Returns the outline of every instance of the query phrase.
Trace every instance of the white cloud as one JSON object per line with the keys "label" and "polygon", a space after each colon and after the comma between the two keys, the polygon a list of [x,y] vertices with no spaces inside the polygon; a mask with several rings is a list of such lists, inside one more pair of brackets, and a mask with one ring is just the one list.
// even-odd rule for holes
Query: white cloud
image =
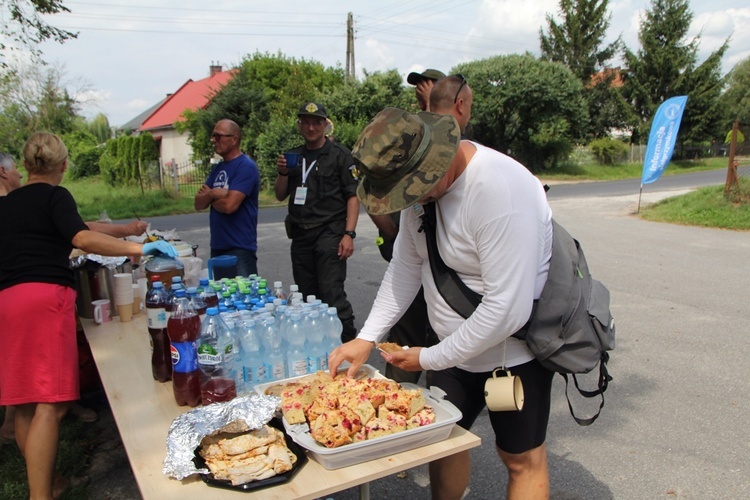
{"label": "white cloud", "polygon": [[367,38],[364,43],[365,49],[362,59],[362,64],[357,63],[357,51],[355,46],[355,63],[358,68],[366,68],[368,72],[388,70],[394,66],[396,62],[393,52],[390,46],[374,38]]}
{"label": "white cloud", "polygon": [[139,98],[133,99],[128,102],[125,107],[129,110],[138,112],[143,111],[155,103],[148,101],[144,99]]}

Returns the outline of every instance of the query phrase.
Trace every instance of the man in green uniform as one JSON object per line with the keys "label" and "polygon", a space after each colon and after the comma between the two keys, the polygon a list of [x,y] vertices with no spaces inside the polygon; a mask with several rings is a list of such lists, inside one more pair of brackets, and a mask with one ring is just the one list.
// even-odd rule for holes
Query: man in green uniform
{"label": "man in green uniform", "polygon": [[302,155],[298,165],[288,165],[284,156],[280,155],[277,161],[278,174],[274,185],[276,198],[280,201],[288,199],[287,233],[291,240],[291,257],[294,280],[303,296],[313,295],[336,309],[343,325],[342,338],[343,343],[356,337],[353,311],[344,289],[347,268],[346,261],[353,253],[356,226],[359,212],[359,203],[356,197],[357,181],[353,158],[349,150],[325,137],[327,113],[324,107],[318,103],[308,102],[301,107],[298,113],[299,130],[305,141],[303,145],[290,151]]}

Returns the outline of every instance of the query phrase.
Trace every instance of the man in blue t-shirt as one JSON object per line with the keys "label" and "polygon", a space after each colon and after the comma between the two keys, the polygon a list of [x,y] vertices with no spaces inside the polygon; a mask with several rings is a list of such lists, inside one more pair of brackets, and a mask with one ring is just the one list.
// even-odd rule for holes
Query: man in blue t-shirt
{"label": "man in blue t-shirt", "polygon": [[216,154],[222,157],[223,161],[213,167],[205,183],[196,194],[194,204],[195,210],[202,210],[210,206],[211,257],[223,255],[237,255],[237,269],[238,275],[246,276],[257,273],[257,232],[259,181],[259,173],[255,162],[240,151],[241,132],[239,126],[232,120],[224,119],[216,123],[210,138]]}

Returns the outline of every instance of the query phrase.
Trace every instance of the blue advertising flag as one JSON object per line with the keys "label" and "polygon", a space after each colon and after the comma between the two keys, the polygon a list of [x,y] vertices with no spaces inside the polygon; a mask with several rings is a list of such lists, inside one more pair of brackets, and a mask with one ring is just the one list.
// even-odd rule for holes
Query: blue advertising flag
{"label": "blue advertising flag", "polygon": [[669,99],[660,105],[655,115],[650,132],[647,150],[644,162],[641,185],[648,184],[658,180],[672,156],[681,120],[688,96],[677,96]]}

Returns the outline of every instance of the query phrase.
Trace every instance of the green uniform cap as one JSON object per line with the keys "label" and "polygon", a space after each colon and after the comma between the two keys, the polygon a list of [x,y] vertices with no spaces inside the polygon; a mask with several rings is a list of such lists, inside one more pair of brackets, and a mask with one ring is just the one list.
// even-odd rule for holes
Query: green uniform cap
{"label": "green uniform cap", "polygon": [[407,82],[411,85],[416,85],[423,80],[428,79],[436,81],[446,77],[446,75],[440,71],[433,69],[426,69],[423,73],[411,72],[407,77]]}
{"label": "green uniform cap", "polygon": [[323,118],[327,118],[327,113],[324,107],[320,104],[312,102],[307,102],[301,106],[297,114],[299,118],[299,116],[315,116]]}

